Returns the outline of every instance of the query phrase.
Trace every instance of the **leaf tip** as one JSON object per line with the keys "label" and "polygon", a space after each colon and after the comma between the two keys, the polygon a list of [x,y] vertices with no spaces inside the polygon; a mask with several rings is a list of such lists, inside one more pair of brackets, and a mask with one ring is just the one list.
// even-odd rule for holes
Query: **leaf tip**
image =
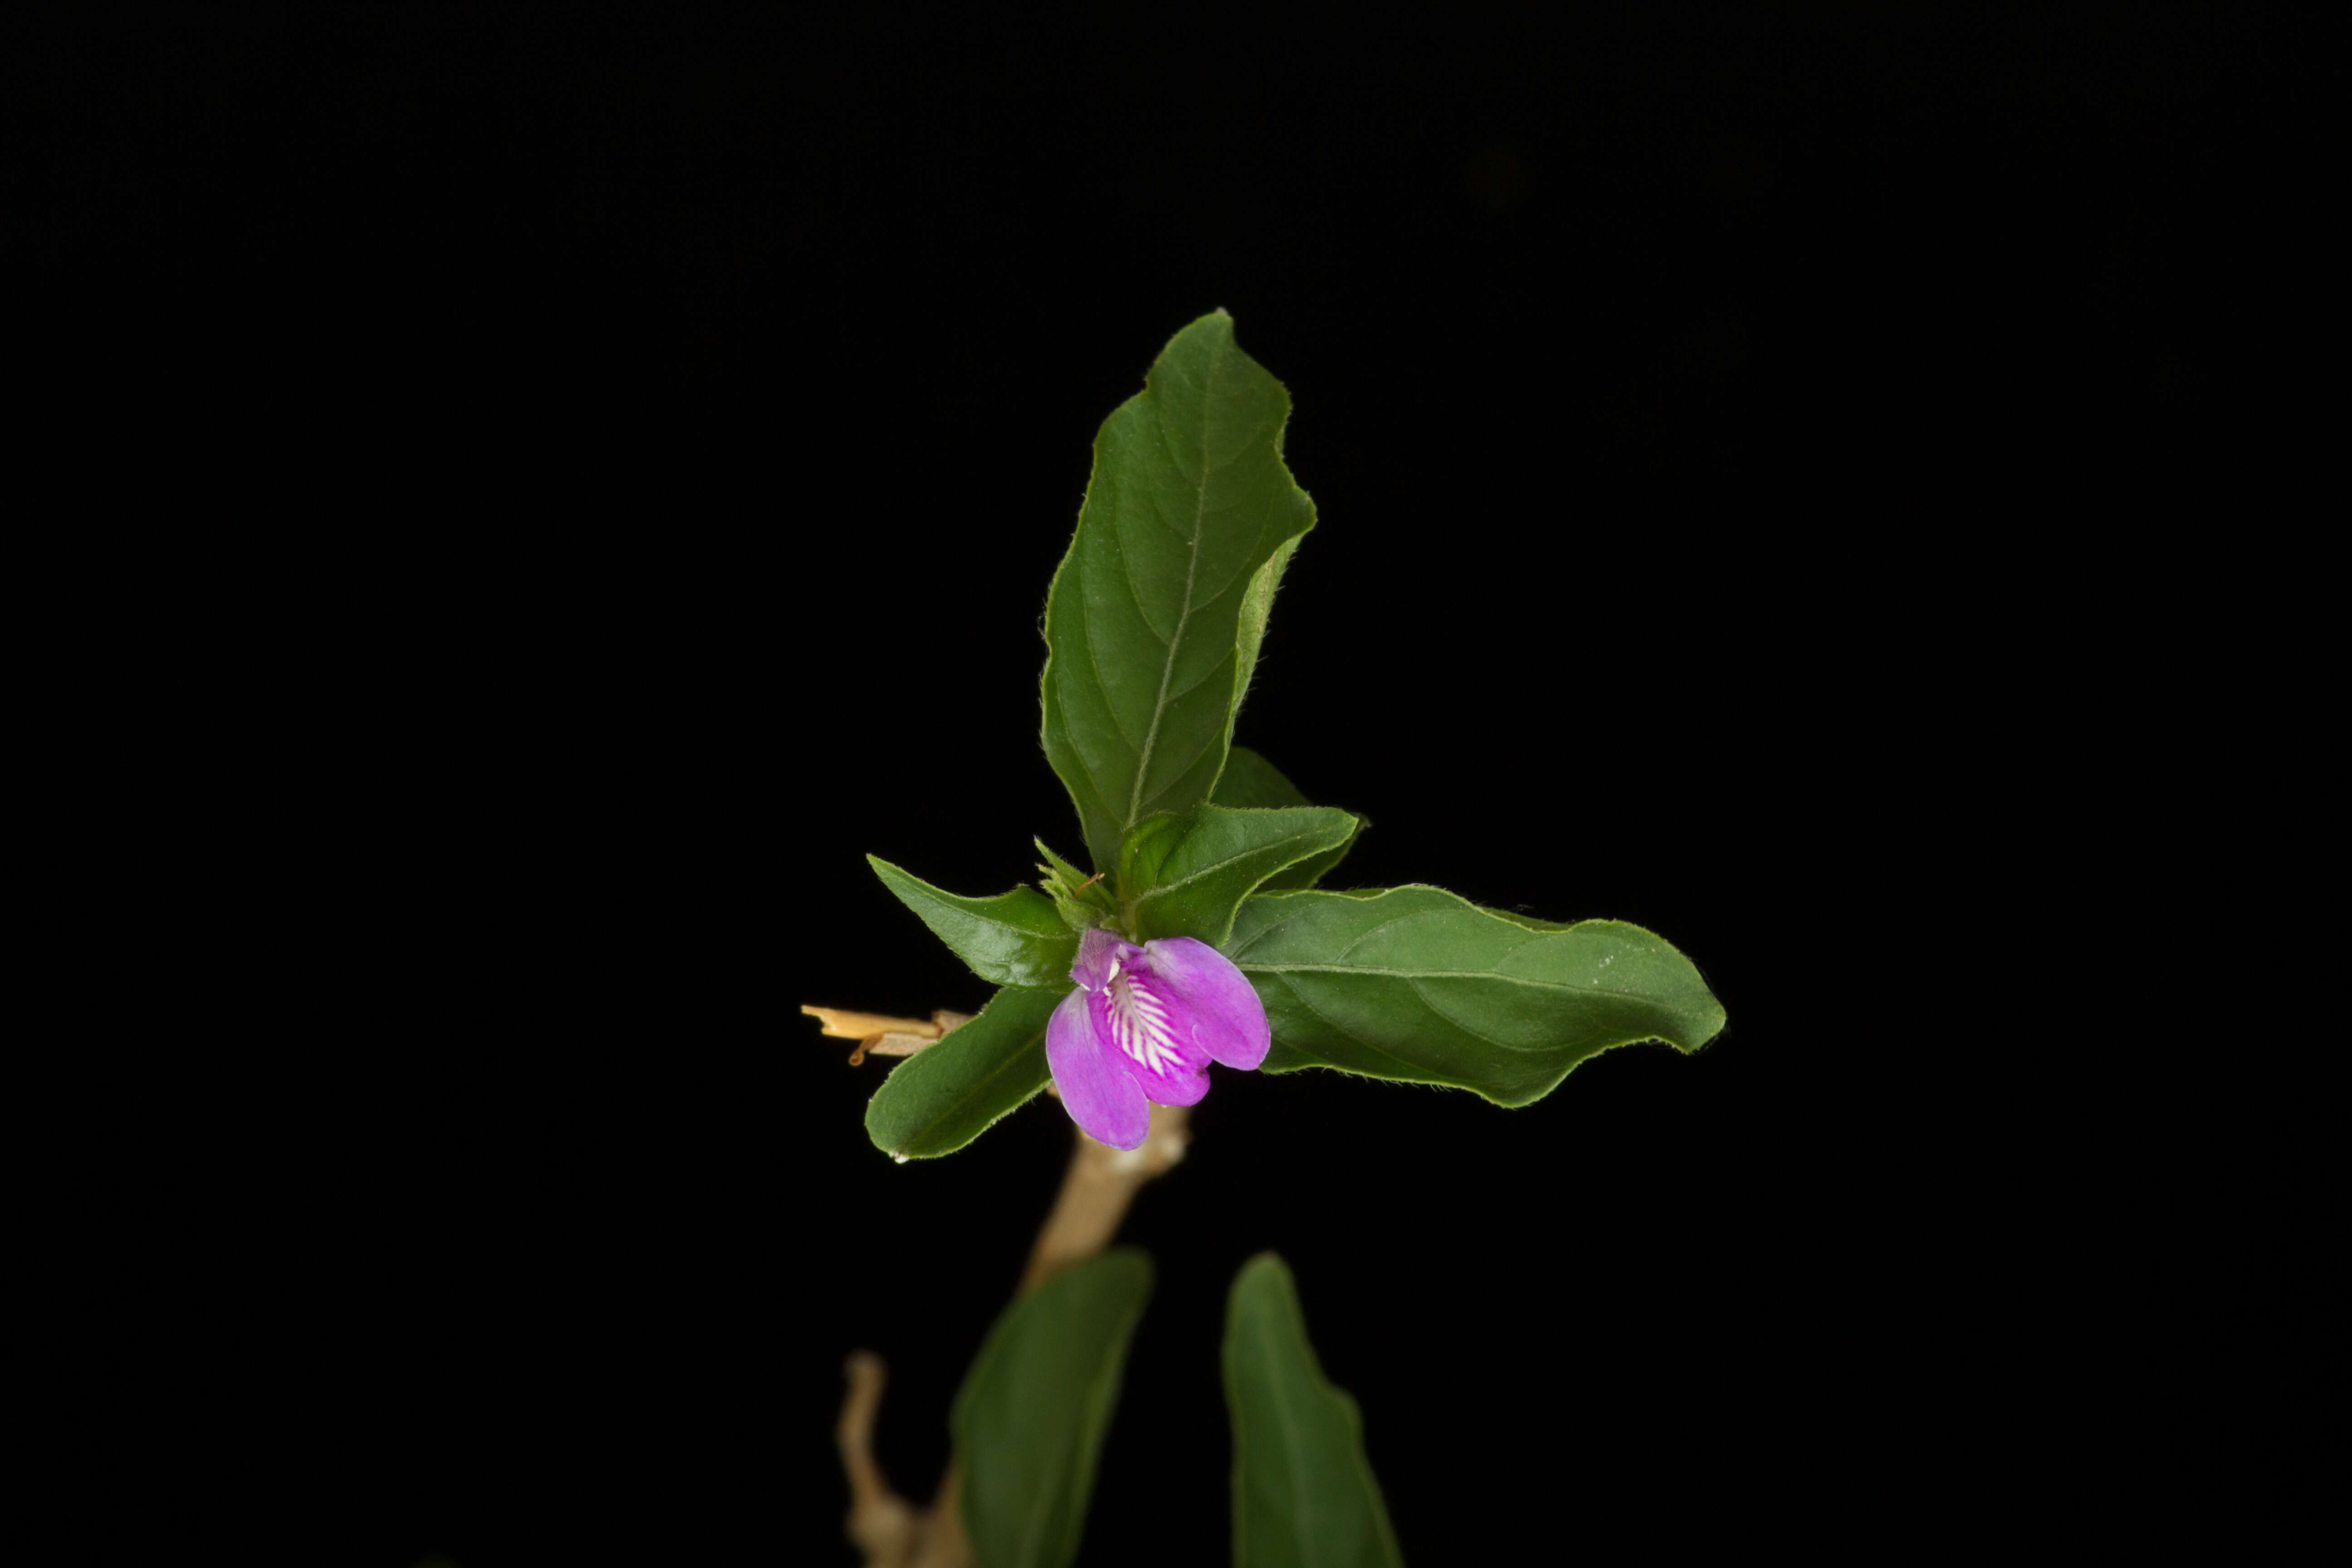
{"label": "leaf tip", "polygon": [[1247,1289],[1270,1288],[1296,1289],[1292,1274],[1281,1255],[1271,1249],[1263,1249],[1249,1258],[1236,1273],[1232,1291],[1237,1298]]}

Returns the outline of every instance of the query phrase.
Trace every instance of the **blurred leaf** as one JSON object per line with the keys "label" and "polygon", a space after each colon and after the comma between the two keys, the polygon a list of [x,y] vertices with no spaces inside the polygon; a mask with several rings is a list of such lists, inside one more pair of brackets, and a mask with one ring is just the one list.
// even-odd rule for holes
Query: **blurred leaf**
{"label": "blurred leaf", "polygon": [[1076,1555],[1099,1450],[1110,1419],[1130,1338],[1151,1290],[1153,1268],[1145,1253],[1119,1247],[1069,1268],[1011,1305],[992,1328],[955,1403],[951,1425],[963,1468],[959,1503],[978,1568],[1061,1568]]}
{"label": "blurred leaf", "polygon": [[1157,811],[1186,812],[1207,797],[1225,762],[1234,712],[1255,660],[1281,563],[1315,519],[1312,504],[1284,467],[1280,444],[1289,402],[1282,385],[1234,345],[1231,320],[1221,310],[1196,321],[1173,337],[1150,369],[1144,391],[1115,410],[1100,429],[1077,530],[1050,588],[1045,629],[1049,650],[1043,683],[1045,750],[1076,805],[1095,868],[1110,871],[1126,830]]}
{"label": "blurred leaf", "polygon": [[1234,1430],[1233,1496],[1235,1568],[1402,1568],[1402,1561],[1377,1484],[1362,1446],[1360,1415],[1353,1398],[1325,1379],[1309,1339],[1290,1270],[1270,1251],[1253,1258],[1236,1276],[1230,1296],[1223,1361]]}
{"label": "blurred leaf", "polygon": [[1062,996],[1052,992],[1010,987],[998,991],[978,1015],[938,1041],[898,1063],[869,1102],[864,1122],[876,1146],[902,1159],[933,1157],[955,1152],[1042,1089],[1050,1077],[1044,1048],[1045,1026]]}
{"label": "blurred leaf", "polygon": [[1367,1076],[1469,1088],[1500,1105],[1523,1105],[1548,1094],[1579,1062],[1618,1045],[1659,1038],[1687,1053],[1719,1033],[1726,1015],[1692,963],[1661,938],[1635,925],[1604,920],[1561,926],[1479,908],[1441,889],[1412,886],[1354,893],[1315,891],[1261,894],[1244,902],[1223,950],[1257,987],[1275,1037],[1265,1071],[1327,1066]]}
{"label": "blurred leaf", "polygon": [[1049,989],[1058,993],[1069,990],[1078,938],[1049,897],[1038,889],[1024,886],[994,898],[976,899],[950,894],[870,854],[867,860],[882,881],[981,977],[997,985]]}

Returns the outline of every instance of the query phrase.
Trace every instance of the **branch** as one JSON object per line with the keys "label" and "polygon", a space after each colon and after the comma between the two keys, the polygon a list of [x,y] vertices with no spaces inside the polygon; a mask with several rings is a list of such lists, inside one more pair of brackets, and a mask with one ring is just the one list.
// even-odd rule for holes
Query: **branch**
{"label": "branch", "polygon": [[929,1022],[914,1019],[803,1005],[802,1013],[820,1019],[822,1035],[861,1042],[847,1060],[852,1067],[860,1066],[867,1055],[898,1057],[911,1055],[970,1020],[972,1016],[944,1009],[935,1010]]}
{"label": "branch", "polygon": [[[957,1502],[961,1458],[951,1456],[931,1506],[919,1511],[892,1490],[872,1456],[871,1438],[886,1374],[885,1363],[875,1353],[860,1350],[848,1357],[848,1388],[836,1432],[852,1495],[846,1533],[866,1557],[866,1568],[972,1568]],[[1075,1130],[1076,1144],[1058,1193],[1032,1249],[1015,1297],[1024,1296],[1062,1270],[1099,1253],[1116,1233],[1141,1184],[1167,1172],[1183,1157],[1189,1142],[1189,1107],[1153,1105],[1146,1141],[1135,1151],[1114,1150]],[[821,1018],[826,1035],[862,1040],[852,1065],[869,1054],[907,1055],[928,1045],[969,1017],[940,1011],[931,1023],[806,1006],[802,1011]]]}
{"label": "branch", "polygon": [[1152,1105],[1147,1140],[1134,1151],[1113,1150],[1080,1131],[1056,1199],[1034,1246],[1017,1293],[1025,1294],[1062,1270],[1101,1251],[1115,1234],[1138,1190],[1144,1183],[1164,1173],[1183,1157],[1189,1143],[1189,1107]]}

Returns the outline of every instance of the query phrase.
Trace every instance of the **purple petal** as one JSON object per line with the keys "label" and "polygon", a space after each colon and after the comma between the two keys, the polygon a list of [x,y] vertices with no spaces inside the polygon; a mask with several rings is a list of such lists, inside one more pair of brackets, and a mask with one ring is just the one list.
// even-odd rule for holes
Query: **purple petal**
{"label": "purple petal", "polygon": [[1150,971],[1190,1024],[1192,1042],[1209,1058],[1226,1066],[1245,1069],[1257,1068],[1268,1051],[1271,1035],[1264,1005],[1251,984],[1230,960],[1196,938],[1181,937],[1156,940],[1144,945]]}
{"label": "purple petal", "polygon": [[1187,1105],[1195,1103],[1208,1091],[1207,1056],[1191,1042],[1190,1030],[1165,986],[1140,965],[1132,971],[1123,965],[1120,973],[1104,992],[1089,994],[1089,1013],[1096,1036],[1105,1042],[1105,1056],[1124,1066],[1147,1098],[1160,1104]]}
{"label": "purple petal", "polygon": [[1051,1015],[1046,1032],[1046,1052],[1050,1069],[1065,1108],[1083,1131],[1104,1144],[1121,1149],[1139,1148],[1149,1130],[1149,1109],[1143,1090],[1097,1035],[1090,1005],[1099,994],[1081,989],[1071,992]]}
{"label": "purple petal", "polygon": [[1077,957],[1071,972],[1071,978],[1086,990],[1097,992],[1107,984],[1111,962],[1123,949],[1131,953],[1135,950],[1109,929],[1094,926],[1082,934]]}

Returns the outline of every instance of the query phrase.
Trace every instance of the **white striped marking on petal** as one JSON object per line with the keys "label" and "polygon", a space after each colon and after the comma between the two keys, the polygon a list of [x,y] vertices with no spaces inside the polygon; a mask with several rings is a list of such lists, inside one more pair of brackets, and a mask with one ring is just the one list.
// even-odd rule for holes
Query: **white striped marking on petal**
{"label": "white striped marking on petal", "polygon": [[1167,1076],[1180,1069],[1183,1065],[1174,1039],[1172,1021],[1164,1004],[1146,988],[1116,973],[1108,986],[1108,1013],[1113,1040],[1125,1054],[1148,1070]]}

